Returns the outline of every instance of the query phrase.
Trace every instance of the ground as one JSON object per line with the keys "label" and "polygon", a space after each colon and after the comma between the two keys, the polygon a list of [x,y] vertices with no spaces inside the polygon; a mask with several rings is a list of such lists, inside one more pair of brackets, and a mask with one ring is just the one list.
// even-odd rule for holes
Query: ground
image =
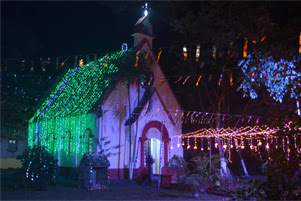
{"label": "ground", "polygon": [[197,198],[192,197],[191,193],[182,193],[176,190],[160,189],[156,187],[152,186],[148,186],[138,185],[136,182],[128,180],[122,180],[112,181],[108,189],[96,190],[90,191],[83,189],[78,188],[76,184],[71,182],[59,183],[56,185],[50,185],[47,187],[47,191],[33,191],[29,189],[15,187],[17,186],[7,185],[9,183],[3,175],[1,175],[1,200],[229,200],[229,198],[203,193]]}

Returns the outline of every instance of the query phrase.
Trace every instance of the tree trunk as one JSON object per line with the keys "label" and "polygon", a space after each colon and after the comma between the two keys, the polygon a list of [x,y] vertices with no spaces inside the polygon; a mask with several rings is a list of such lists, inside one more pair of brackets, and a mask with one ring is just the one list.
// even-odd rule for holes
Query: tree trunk
{"label": "tree trunk", "polygon": [[[133,175],[133,171],[135,162],[136,148],[137,139],[138,133],[138,123],[139,117],[137,117],[136,122],[136,132],[134,140],[133,151],[132,157],[130,164],[130,180],[132,180]],[[139,86],[140,81],[138,81],[137,84],[138,96],[138,100],[137,107],[139,107],[140,101],[140,84]],[[135,105],[134,106],[135,108]]]}
{"label": "tree trunk", "polygon": [[241,150],[241,148],[238,148],[238,153],[241,160],[241,162],[244,172],[245,176],[249,176],[245,165],[244,161],[242,157]]}
{"label": "tree trunk", "polygon": [[[222,144],[219,137],[217,137],[217,140],[216,138],[218,145],[219,152],[220,158],[221,167],[220,171],[221,177],[224,177],[228,175],[227,166],[227,165],[226,161],[224,157],[224,153],[222,148]],[[218,102],[218,106],[217,111],[218,114],[217,119],[217,123],[216,128],[219,129],[220,129],[220,119],[221,103],[221,98]]]}
{"label": "tree trunk", "polygon": [[[129,166],[131,163],[131,122],[129,125]],[[129,112],[129,119],[131,115],[131,109],[130,94],[130,79],[128,79],[128,102],[129,106],[128,104]]]}

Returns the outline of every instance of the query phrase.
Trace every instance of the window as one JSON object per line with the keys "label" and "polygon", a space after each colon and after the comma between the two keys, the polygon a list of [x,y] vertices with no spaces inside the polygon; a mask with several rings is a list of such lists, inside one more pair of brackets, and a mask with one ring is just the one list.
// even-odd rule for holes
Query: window
{"label": "window", "polygon": [[17,139],[13,137],[10,137],[8,140],[8,146],[7,151],[12,153],[16,152],[18,148],[17,145]]}

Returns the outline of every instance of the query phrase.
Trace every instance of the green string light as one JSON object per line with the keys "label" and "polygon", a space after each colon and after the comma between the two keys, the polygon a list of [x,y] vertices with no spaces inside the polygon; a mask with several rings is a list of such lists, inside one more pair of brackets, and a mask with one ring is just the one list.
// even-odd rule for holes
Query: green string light
{"label": "green string light", "polygon": [[[89,150],[89,135],[85,135],[85,129],[90,128],[93,132],[95,129],[95,122],[96,114],[90,112],[98,100],[104,93],[107,89],[113,78],[117,76],[119,69],[114,63],[122,63],[125,59],[125,52],[121,51],[101,58],[96,62],[93,61],[86,65],[74,69],[70,69],[45,101],[44,101],[39,109],[29,121],[28,134],[28,144],[32,147],[37,141],[36,136],[41,134],[41,138],[40,143],[45,146],[47,151],[54,154],[54,158],[60,161],[60,166],[65,166],[74,167],[78,166],[82,157]],[[92,147],[94,142],[92,139],[91,145]],[[38,128],[38,124],[40,124],[41,129]],[[103,66],[106,61],[106,67]]]}

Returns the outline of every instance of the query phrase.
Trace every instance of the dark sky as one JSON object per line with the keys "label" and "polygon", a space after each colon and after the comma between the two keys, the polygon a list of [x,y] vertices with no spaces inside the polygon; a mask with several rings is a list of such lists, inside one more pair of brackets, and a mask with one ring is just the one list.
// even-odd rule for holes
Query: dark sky
{"label": "dark sky", "polygon": [[[74,66],[74,56],[93,54],[97,53],[98,57],[103,56],[108,52],[119,51],[122,43],[127,42],[131,48],[133,45],[133,39],[131,35],[134,29],[134,25],[138,19],[142,16],[143,11],[142,6],[145,1],[130,1],[116,2],[102,1],[98,2],[94,1],[88,2],[81,1],[67,2],[54,1],[44,2],[33,1],[31,2],[25,2],[1,1],[1,59],[2,69],[8,66],[7,70],[2,71],[1,78],[3,87],[0,93],[6,92],[7,96],[15,100],[17,96],[23,97],[23,87],[26,92],[26,97],[30,101],[41,98],[55,81],[62,72],[60,71]],[[153,47],[156,54],[161,47],[163,51],[160,62],[171,83],[179,78],[179,74],[174,75],[173,68],[174,57],[169,56],[167,52],[171,44],[174,44],[177,39],[177,44],[184,42],[172,30],[171,26],[166,23],[162,17],[168,7],[164,7],[163,3],[167,4],[171,1],[159,2],[151,2],[150,19],[153,25],[154,33],[156,37]],[[276,22],[282,27],[292,23],[296,19],[301,19],[301,1],[293,1],[291,2],[276,2],[268,3],[273,15],[272,20]],[[64,67],[57,70],[55,68],[55,58],[60,56],[60,63],[68,56],[71,56]],[[40,57],[53,59],[44,73],[41,69]],[[195,0],[193,8],[197,11],[203,3]],[[26,59],[26,70],[22,72],[22,67],[21,60]],[[21,102],[10,104],[9,108],[13,108]],[[301,25],[299,20],[299,26],[295,27],[298,33],[301,29]],[[179,96],[183,103],[186,101],[186,96]],[[172,84],[176,93],[178,85]],[[255,1],[251,6],[263,3]],[[297,47],[297,40],[298,34],[294,34]],[[32,60],[35,61],[34,65],[30,65]],[[41,82],[41,75],[43,77],[41,84],[36,84]],[[35,67],[31,72],[31,66]],[[9,62],[5,66],[5,61]],[[13,77],[17,74],[17,78]]]}
{"label": "dark sky", "polygon": [[[134,25],[138,19],[142,16],[142,8],[143,2],[133,2],[54,2],[2,2],[1,27],[1,38],[2,58],[40,57],[63,56],[100,53],[119,50],[122,43],[127,42],[130,48],[133,44],[132,36]],[[150,15],[154,28],[154,32],[157,37],[156,41],[154,41],[154,45],[168,45],[163,35],[166,36],[169,29],[167,25],[160,20],[154,9]]]}
{"label": "dark sky", "polygon": [[[81,1],[69,2],[49,1],[51,2],[15,2],[5,1],[1,3],[1,58],[43,57],[50,57],[101,53],[106,54],[106,52],[119,50],[122,43],[127,42],[131,48],[133,44],[133,40],[131,36],[135,22],[142,16],[144,1],[103,2],[98,2],[94,1],[88,2]],[[151,2],[152,9],[150,13],[150,18],[153,25],[156,38],[154,41],[154,49],[170,45],[174,38],[170,37],[174,35],[171,31],[171,27],[164,22],[160,16],[160,12],[164,12],[162,2]],[[272,19],[283,25],[287,24],[290,19],[295,16],[300,15],[301,3],[297,1],[292,2],[275,2],[269,3],[273,15]],[[261,3],[254,1],[254,5]]]}

